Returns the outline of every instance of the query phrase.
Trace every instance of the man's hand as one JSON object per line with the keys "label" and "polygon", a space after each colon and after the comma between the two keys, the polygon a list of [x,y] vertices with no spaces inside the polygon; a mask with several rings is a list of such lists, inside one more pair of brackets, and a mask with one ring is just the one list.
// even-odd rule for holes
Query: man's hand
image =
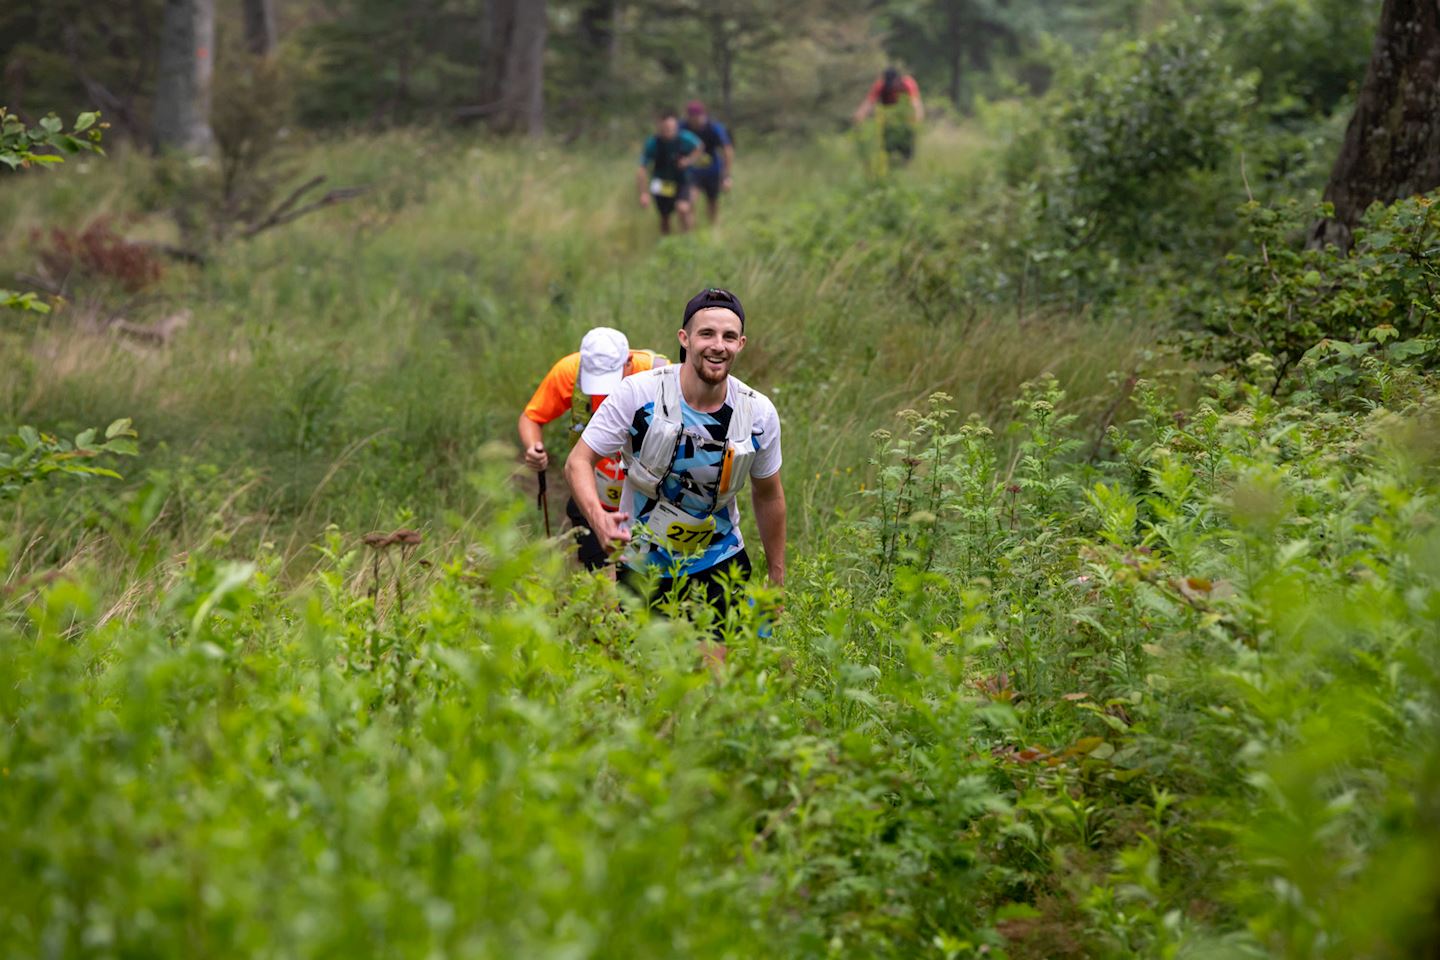
{"label": "man's hand", "polygon": [[642,208],[647,208],[650,206],[651,200],[650,196],[648,192],[642,192],[639,196],[639,203]]}
{"label": "man's hand", "polygon": [[608,553],[613,553],[632,540],[628,524],[631,515],[623,512],[609,512],[601,510],[597,518],[591,521],[591,530]]}
{"label": "man's hand", "polygon": [[548,465],[548,454],[545,449],[543,442],[537,442],[527,447],[524,452],[524,462],[528,468],[538,473],[544,471]]}
{"label": "man's hand", "polygon": [[733,179],[729,176],[725,176],[722,182],[722,188],[725,192],[729,192],[733,184]]}

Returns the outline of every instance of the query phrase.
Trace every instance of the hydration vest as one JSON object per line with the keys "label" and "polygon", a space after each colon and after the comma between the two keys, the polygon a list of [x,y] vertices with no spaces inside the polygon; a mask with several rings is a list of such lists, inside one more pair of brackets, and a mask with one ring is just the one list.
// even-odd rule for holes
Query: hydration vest
{"label": "hydration vest", "polygon": [[724,144],[712,120],[708,120],[703,128],[692,127],[688,122],[681,127],[690,132],[700,139],[706,154],[698,161],[692,165],[692,169],[701,170],[708,170],[711,166],[723,165],[724,158],[723,153]]}
{"label": "hydration vest", "polygon": [[[570,440],[572,445],[577,442],[594,413],[594,405],[590,396],[581,390],[578,374],[572,392],[570,415]],[[645,369],[653,369],[668,365],[668,360],[665,356],[649,350],[631,350],[630,355],[632,364],[637,357],[649,358],[649,366]]]}
{"label": "hydration vest", "polygon": [[679,159],[685,155],[682,145],[682,139],[678,134],[674,139],[666,140],[655,137],[656,149],[651,168],[652,177],[677,182],[683,180],[684,170],[679,165]]}
{"label": "hydration vest", "polygon": [[[639,451],[624,456],[629,482],[651,499],[663,499],[660,488],[673,469],[683,432],[682,399],[678,366],[666,366],[656,375],[657,389],[651,420]],[[752,433],[755,392],[735,377],[729,377],[729,385],[734,399],[712,513],[728,506],[744,487],[755,457]]]}

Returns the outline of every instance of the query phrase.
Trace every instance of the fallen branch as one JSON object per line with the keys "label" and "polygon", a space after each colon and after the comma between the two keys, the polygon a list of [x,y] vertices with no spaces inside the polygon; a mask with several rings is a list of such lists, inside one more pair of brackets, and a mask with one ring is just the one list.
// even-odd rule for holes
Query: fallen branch
{"label": "fallen branch", "polygon": [[201,267],[206,267],[211,259],[208,255],[199,251],[169,244],[153,243],[146,246],[169,259]]}
{"label": "fallen branch", "polygon": [[369,188],[363,187],[349,187],[332,189],[317,200],[301,206],[297,206],[304,197],[325,182],[326,176],[318,175],[298,187],[264,218],[246,227],[240,234],[242,239],[249,239],[266,230],[292,222],[317,210],[337,204],[363,194]]}
{"label": "fallen branch", "polygon": [[487,104],[467,105],[454,108],[451,116],[457,121],[471,120],[487,117],[499,111],[508,102],[503,98]]}
{"label": "fallen branch", "polygon": [[113,320],[108,328],[115,333],[125,335],[142,342],[161,347],[167,347],[177,334],[189,325],[192,313],[186,308],[150,324],[140,324],[122,318]]}
{"label": "fallen branch", "polygon": [[1087,455],[1087,462],[1092,464],[1096,462],[1107,431],[1113,423],[1123,404],[1129,399],[1138,383],[1139,375],[1137,371],[1131,373],[1123,383],[1119,394],[1105,412],[1102,418],[1096,435]]}

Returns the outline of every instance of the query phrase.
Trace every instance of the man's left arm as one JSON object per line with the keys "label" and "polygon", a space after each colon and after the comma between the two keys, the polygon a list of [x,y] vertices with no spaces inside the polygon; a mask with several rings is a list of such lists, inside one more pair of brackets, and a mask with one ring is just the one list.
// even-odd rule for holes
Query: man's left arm
{"label": "man's left arm", "polygon": [[783,586],[786,562],[787,522],[785,497],[779,471],[766,478],[752,478],[752,503],[765,555],[769,580],[776,586]]}
{"label": "man's left arm", "polygon": [[682,131],[681,138],[682,149],[689,144],[690,148],[678,161],[678,165],[683,169],[688,168],[694,164],[704,152],[704,146],[703,141],[686,131]]}

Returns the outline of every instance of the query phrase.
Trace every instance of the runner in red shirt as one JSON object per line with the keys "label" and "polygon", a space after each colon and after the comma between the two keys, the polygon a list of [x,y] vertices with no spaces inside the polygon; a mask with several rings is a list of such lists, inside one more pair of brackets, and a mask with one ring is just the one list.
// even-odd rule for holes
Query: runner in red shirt
{"label": "runner in red shirt", "polygon": [[[902,74],[894,67],[888,67],[874,83],[854,114],[855,123],[862,123],[878,106],[882,109],[877,119],[883,124],[885,149],[887,153],[907,162],[913,155],[916,131],[924,118],[924,109],[918,85],[910,74]],[[910,118],[906,118],[900,111],[902,98],[908,101]]]}

